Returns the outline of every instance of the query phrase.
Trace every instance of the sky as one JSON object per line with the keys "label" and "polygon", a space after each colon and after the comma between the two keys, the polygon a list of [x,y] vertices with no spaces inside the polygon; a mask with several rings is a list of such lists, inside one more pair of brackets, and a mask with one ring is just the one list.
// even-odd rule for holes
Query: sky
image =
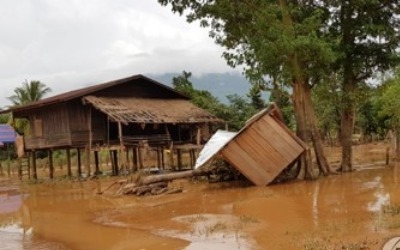
{"label": "sky", "polygon": [[208,35],[208,29],[200,28],[198,23],[187,24],[185,18],[173,13],[169,7],[163,7],[155,0],[0,0],[0,108],[10,104],[7,98],[13,94],[13,90],[27,80],[39,80],[52,89],[51,95],[95,84],[139,74],[161,74],[171,72],[191,71],[195,76],[207,73],[220,73],[233,71],[221,56],[223,51]]}

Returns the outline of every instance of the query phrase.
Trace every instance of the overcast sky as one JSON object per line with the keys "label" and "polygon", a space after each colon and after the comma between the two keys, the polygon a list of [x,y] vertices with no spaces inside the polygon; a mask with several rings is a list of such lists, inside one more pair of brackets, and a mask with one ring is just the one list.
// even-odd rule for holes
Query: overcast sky
{"label": "overcast sky", "polygon": [[137,74],[159,73],[189,71],[196,75],[213,72],[223,72],[232,71],[221,57],[222,50],[208,35],[208,31],[197,24],[187,24],[184,18],[172,13],[169,7],[163,7],[155,0],[0,0],[0,107],[10,104],[6,97],[12,95],[13,89],[18,86],[25,80],[40,80],[53,90],[52,95],[93,84]]}

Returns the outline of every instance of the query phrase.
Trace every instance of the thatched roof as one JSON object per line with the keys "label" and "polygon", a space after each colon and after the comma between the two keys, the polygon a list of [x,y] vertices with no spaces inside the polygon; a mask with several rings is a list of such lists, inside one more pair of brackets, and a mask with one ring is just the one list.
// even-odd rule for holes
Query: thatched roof
{"label": "thatched roof", "polygon": [[12,107],[6,110],[0,110],[0,114],[5,113],[14,112],[22,112],[38,108],[49,105],[65,102],[73,99],[80,98],[111,87],[129,82],[133,82],[143,80],[150,84],[158,86],[168,91],[175,96],[179,98],[188,99],[188,97],[180,93],[172,88],[154,80],[147,77],[139,74],[140,75],[134,75],[129,77],[116,80],[87,87],[67,92],[47,98],[21,106]]}
{"label": "thatched roof", "polygon": [[123,124],[134,123],[188,123],[211,122],[222,122],[222,120],[212,115],[206,111],[196,106],[189,101],[184,99],[166,99],[144,98],[124,98],[87,96],[83,98],[85,102],[92,104],[97,109],[106,114],[115,121],[125,123]]}

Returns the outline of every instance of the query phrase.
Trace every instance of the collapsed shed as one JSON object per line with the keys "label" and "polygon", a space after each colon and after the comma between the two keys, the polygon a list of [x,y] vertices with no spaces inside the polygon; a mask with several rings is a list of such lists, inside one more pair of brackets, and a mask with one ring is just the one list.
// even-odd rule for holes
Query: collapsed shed
{"label": "collapsed shed", "polygon": [[226,161],[244,175],[245,177],[256,185],[261,186],[267,185],[275,179],[284,169],[293,164],[304,151],[308,149],[308,145],[299,138],[283,123],[280,111],[275,103],[271,103],[267,108],[261,111],[248,120],[243,128],[238,133],[219,130],[214,134],[201,152],[196,162],[195,168],[200,168],[217,155],[220,155]]}

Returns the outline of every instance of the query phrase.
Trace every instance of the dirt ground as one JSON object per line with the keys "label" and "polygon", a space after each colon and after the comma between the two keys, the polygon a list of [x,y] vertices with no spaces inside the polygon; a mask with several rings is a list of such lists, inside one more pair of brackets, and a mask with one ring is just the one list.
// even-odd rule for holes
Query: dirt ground
{"label": "dirt ground", "polygon": [[[139,197],[133,196],[117,196],[109,192],[102,195],[96,194],[114,182],[115,178],[108,177],[86,181],[45,181],[40,184],[21,183],[13,180],[3,180],[0,184],[0,241],[4,248],[0,249],[70,249],[74,250],[99,249],[290,249],[381,249],[386,240],[395,235],[400,235],[400,192],[399,186],[400,164],[393,162],[385,166],[387,144],[382,143],[354,146],[354,163],[357,168],[354,172],[320,178],[315,181],[294,181],[262,187],[256,187],[237,182],[215,183],[197,182],[186,180],[177,180],[170,183],[171,186],[182,187],[185,192],[178,194]],[[328,160],[334,167],[340,163],[340,148],[326,148]]]}

